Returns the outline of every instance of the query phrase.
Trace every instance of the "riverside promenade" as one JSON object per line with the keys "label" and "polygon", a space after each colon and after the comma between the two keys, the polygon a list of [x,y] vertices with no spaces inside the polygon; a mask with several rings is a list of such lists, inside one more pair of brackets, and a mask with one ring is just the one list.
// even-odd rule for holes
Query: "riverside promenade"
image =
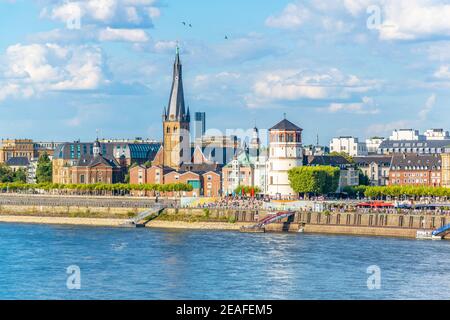
{"label": "riverside promenade", "polygon": [[[116,197],[104,196],[77,196],[55,195],[18,194],[0,194],[0,206],[39,206],[82,207],[105,208],[149,208],[155,205],[156,201],[155,198],[126,197],[114,196]],[[175,207],[179,205],[179,200],[167,198],[163,199],[158,199],[158,203],[164,204],[168,207]]]}
{"label": "riverside promenade", "polygon": [[[31,195],[27,194],[0,194],[0,222],[5,222],[102,226],[120,226],[125,220],[135,217],[140,213],[155,205],[156,199],[150,198],[118,196],[114,197],[106,196]],[[450,223],[450,219],[448,215],[403,210],[398,213],[381,212],[377,211],[370,212],[356,212],[344,209],[340,211],[315,212],[311,211],[294,210],[295,214],[269,225],[265,227],[265,232],[294,232],[361,235],[415,238],[418,230],[433,230]],[[147,223],[146,227],[179,229],[239,230],[243,226],[251,226],[275,211],[261,208],[231,208],[223,207],[189,208],[180,206],[180,200],[175,198],[158,199],[158,204],[163,204],[166,208],[158,218]]]}

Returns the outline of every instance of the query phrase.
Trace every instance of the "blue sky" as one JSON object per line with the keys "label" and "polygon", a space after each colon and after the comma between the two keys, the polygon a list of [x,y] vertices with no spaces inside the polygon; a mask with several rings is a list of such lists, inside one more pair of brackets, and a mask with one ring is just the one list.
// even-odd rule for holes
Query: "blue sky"
{"label": "blue sky", "polygon": [[[353,135],[363,138],[376,135],[388,136],[393,129],[411,127],[423,130],[430,128],[449,128],[450,72],[450,2],[439,0],[339,0],[277,1],[123,0],[96,0],[74,1],[50,0],[0,0],[0,137],[28,137],[38,140],[70,141],[77,139],[89,141],[95,137],[97,128],[104,138],[161,137],[161,113],[168,100],[176,42],[181,45],[186,100],[192,111],[207,111],[207,127],[222,130],[237,128],[246,130],[256,125],[268,129],[286,114],[289,119],[304,128],[304,143],[315,143],[317,133],[322,144],[327,144],[331,137],[339,135]],[[192,28],[182,25],[182,21],[192,24]]]}

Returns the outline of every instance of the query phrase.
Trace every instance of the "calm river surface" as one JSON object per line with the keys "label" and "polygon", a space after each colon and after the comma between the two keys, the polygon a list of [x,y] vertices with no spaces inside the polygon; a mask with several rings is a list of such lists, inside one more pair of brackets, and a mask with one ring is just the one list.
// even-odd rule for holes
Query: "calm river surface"
{"label": "calm river surface", "polygon": [[[450,241],[422,241],[385,238],[297,234],[244,234],[231,232],[96,228],[15,224],[0,224],[0,299],[236,299],[450,299]],[[81,271],[80,290],[68,290],[67,285],[67,267],[77,265]],[[367,267],[377,265],[381,271],[381,289],[369,290],[367,284]]]}

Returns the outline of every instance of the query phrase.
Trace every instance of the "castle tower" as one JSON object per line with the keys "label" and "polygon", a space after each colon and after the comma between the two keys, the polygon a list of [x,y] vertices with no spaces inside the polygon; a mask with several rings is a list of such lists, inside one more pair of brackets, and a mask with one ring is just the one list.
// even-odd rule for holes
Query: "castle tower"
{"label": "castle tower", "polygon": [[182,77],[182,65],[180,61],[179,48],[177,47],[173,73],[173,79],[168,108],[164,108],[163,117],[163,127],[164,137],[163,141],[164,157],[164,165],[171,168],[178,169],[183,162],[189,162],[191,157],[190,138],[190,114],[189,107],[186,113]]}
{"label": "castle tower", "polygon": [[295,196],[295,193],[290,186],[288,178],[288,171],[293,168],[303,165],[302,129],[286,119],[284,119],[269,130],[269,156],[267,164],[267,191],[270,196],[283,197],[288,197]]}

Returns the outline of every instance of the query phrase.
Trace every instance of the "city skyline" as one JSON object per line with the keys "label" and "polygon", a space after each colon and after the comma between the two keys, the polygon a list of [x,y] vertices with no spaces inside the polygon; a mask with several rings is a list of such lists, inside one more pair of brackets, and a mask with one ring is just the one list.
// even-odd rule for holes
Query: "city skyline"
{"label": "city skyline", "polygon": [[[381,24],[374,29],[369,24],[372,12],[367,1],[342,1],[341,7],[318,1],[285,1],[265,4],[250,0],[244,4],[234,2],[202,3],[200,12],[196,12],[199,7],[178,1],[105,1],[103,7],[95,0],[85,2],[41,1],[0,1],[0,11],[9,13],[2,22],[3,28],[10,31],[0,39],[0,136],[4,138],[29,137],[36,140],[71,141],[78,139],[92,142],[97,128],[104,138],[147,137],[161,140],[161,111],[168,103],[173,59],[176,43],[180,45],[184,68],[186,104],[190,106],[191,112],[202,111],[207,113],[207,128],[227,129],[252,127],[269,128],[287,113],[287,117],[305,129],[305,144],[314,144],[318,133],[321,145],[327,145],[333,136],[351,135],[363,138],[376,135],[388,136],[393,129],[411,127],[423,130],[430,128],[447,128],[445,120],[449,80],[448,64],[450,57],[445,52],[450,44],[445,23],[433,22],[429,29],[421,28],[419,16],[425,11],[444,16],[450,7],[434,1],[409,1],[416,11],[407,22],[403,17],[402,7],[381,1],[370,2],[381,6]],[[80,15],[80,25],[66,14],[78,11]],[[126,14],[114,6],[127,4]]]}

